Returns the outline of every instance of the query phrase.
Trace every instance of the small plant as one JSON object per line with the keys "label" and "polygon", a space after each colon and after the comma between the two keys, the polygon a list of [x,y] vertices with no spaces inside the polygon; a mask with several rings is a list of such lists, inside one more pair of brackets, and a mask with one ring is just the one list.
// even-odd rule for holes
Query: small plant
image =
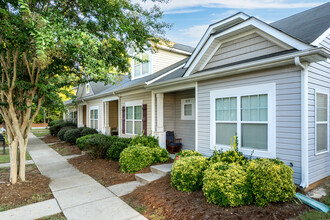
{"label": "small plant", "polygon": [[59,131],[62,129],[60,128],[67,127],[71,126],[76,127],[76,124],[71,121],[64,121],[62,122],[56,123],[52,126],[50,126],[50,134],[53,136],[57,136]]}
{"label": "small plant", "polygon": [[159,148],[161,147],[157,148],[152,148],[151,151],[154,159],[154,163],[163,163],[169,160],[169,154],[167,150],[163,148]]}
{"label": "small plant", "polygon": [[93,135],[88,135],[81,137],[76,140],[76,143],[79,149],[82,150],[87,150],[88,148],[88,142],[89,138],[90,138],[98,134],[93,134],[95,135],[91,134]]}
{"label": "small plant", "polygon": [[215,204],[221,206],[229,206],[233,207],[250,204],[253,200],[252,194],[249,183],[247,178],[248,176],[246,171],[243,166],[236,163],[229,164],[225,162],[220,162],[212,165],[206,170],[204,175],[203,182],[203,191],[206,198],[207,202]]}
{"label": "small plant", "polygon": [[109,148],[118,138],[119,137],[113,136],[109,136],[102,134],[94,134],[88,138],[86,145],[91,157],[94,159],[99,158],[104,158],[106,157],[106,153]]}
{"label": "small plant", "polygon": [[59,140],[64,141],[64,136],[66,132],[72,129],[75,129],[75,127],[71,126],[67,127],[60,128],[62,129],[59,131],[57,137],[58,135]]}
{"label": "small plant", "polygon": [[202,189],[203,179],[203,174],[208,165],[207,160],[208,159],[202,156],[191,156],[189,157],[185,157],[175,162],[172,168],[171,175],[171,185],[175,188],[181,191],[186,192],[191,192]]}
{"label": "small plant", "polygon": [[177,155],[179,157],[178,159],[186,157],[195,156],[202,156],[204,155],[199,152],[192,150],[184,150],[180,151]]}
{"label": "small plant", "polygon": [[107,151],[106,156],[107,159],[111,159],[113,161],[118,161],[120,157],[121,152],[126,148],[128,147],[128,144],[122,142],[118,140],[118,141],[112,144],[111,147],[109,147]]}
{"label": "small plant", "polygon": [[48,126],[51,127],[55,125],[56,124],[58,124],[64,122],[64,120],[62,119],[58,119],[60,120],[55,120],[48,123]]}
{"label": "small plant", "polygon": [[145,168],[151,165],[154,161],[153,153],[152,152],[149,147],[146,147],[139,145],[135,146],[132,146],[125,149],[121,152],[119,162],[121,171],[127,173],[133,173]]}
{"label": "small plant", "polygon": [[81,132],[81,136],[84,136],[92,134],[98,134],[98,131],[96,129],[90,128],[82,128]]}
{"label": "small plant", "polygon": [[76,128],[77,129],[71,129],[65,132],[64,136],[64,140],[69,143],[71,144],[75,144],[77,139],[80,137],[80,130]]}
{"label": "small plant", "polygon": [[156,137],[152,136],[141,135],[137,135],[131,140],[130,144],[131,146],[140,145],[151,148],[154,148],[159,147],[158,139]]}

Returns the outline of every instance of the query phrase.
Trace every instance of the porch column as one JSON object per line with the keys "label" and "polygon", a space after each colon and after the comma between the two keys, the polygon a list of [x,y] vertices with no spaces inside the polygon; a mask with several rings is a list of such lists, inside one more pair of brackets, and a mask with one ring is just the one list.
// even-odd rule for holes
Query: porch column
{"label": "porch column", "polygon": [[104,131],[106,135],[110,135],[109,120],[109,113],[110,115],[109,108],[109,102],[104,102]]}
{"label": "porch column", "polygon": [[157,122],[156,135],[157,135],[159,139],[159,143],[160,147],[165,148],[166,148],[166,140],[164,128],[164,122],[163,124],[164,118],[164,111],[163,113],[164,107],[164,95],[163,93],[159,93],[156,95],[157,99]]}
{"label": "porch column", "polygon": [[83,108],[82,106],[78,106],[77,109],[77,126],[79,127],[83,127],[83,111],[82,107]]}

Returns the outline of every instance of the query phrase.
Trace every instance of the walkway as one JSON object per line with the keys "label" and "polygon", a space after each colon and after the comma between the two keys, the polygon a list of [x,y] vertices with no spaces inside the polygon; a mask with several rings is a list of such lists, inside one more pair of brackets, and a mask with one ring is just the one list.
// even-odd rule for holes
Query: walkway
{"label": "walkway", "polygon": [[132,219],[137,220],[146,218],[132,208],[92,178],[91,177],[80,172],[66,161],[67,160],[34,135],[30,134],[28,149],[29,153],[37,167],[43,175],[48,177],[52,180],[50,186],[54,196],[67,219],[70,220],[99,219],[97,220],[108,219],[125,220]]}

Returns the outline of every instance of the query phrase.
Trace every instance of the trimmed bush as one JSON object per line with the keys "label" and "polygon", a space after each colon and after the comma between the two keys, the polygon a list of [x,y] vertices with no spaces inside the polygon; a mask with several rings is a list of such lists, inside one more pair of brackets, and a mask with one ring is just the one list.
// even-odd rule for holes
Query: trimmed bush
{"label": "trimmed bush", "polygon": [[232,163],[238,163],[242,165],[247,161],[247,159],[243,154],[243,153],[238,151],[237,148],[235,149],[230,149],[226,151],[214,151],[213,155],[209,158],[209,162],[210,164],[214,164],[220,162],[225,162],[229,164]]}
{"label": "trimmed bush", "polygon": [[163,163],[169,160],[169,154],[167,150],[163,148],[158,147],[160,148],[155,148],[149,149],[153,152],[152,153],[154,159],[154,163]]}
{"label": "trimmed bush", "polygon": [[207,202],[215,204],[221,206],[226,206],[237,207],[237,206],[250,204],[253,200],[251,189],[249,184],[247,180],[248,175],[244,167],[236,163],[229,164],[224,162],[220,162],[212,165],[205,171],[203,179],[203,191],[206,198]]}
{"label": "trimmed bush", "polygon": [[53,136],[57,136],[58,132],[62,129],[60,128],[67,127],[71,126],[76,127],[75,123],[74,123],[71,121],[63,121],[65,122],[58,123],[50,127],[50,134]]}
{"label": "trimmed bush", "polygon": [[62,119],[58,119],[60,120],[55,120],[48,123],[49,128],[50,127],[56,125],[54,124],[58,124],[64,122],[64,120]]}
{"label": "trimmed bush", "polygon": [[128,147],[128,144],[122,142],[118,140],[117,142],[113,143],[109,149],[108,149],[106,154],[106,158],[111,159],[113,161],[118,161],[120,157],[121,152],[126,148]]}
{"label": "trimmed bush", "polygon": [[153,154],[150,149],[149,147],[139,146],[132,146],[125,149],[121,152],[119,162],[121,171],[127,173],[133,173],[145,168],[151,165],[154,161]]}
{"label": "trimmed bush", "polygon": [[179,160],[181,158],[193,156],[203,156],[201,153],[193,150],[183,150],[181,151],[176,155],[179,156]]}
{"label": "trimmed bush", "polygon": [[89,151],[90,155],[93,159],[100,158],[104,158],[106,157],[106,153],[108,149],[112,144],[112,143],[118,139],[118,137],[114,136],[109,136],[102,134],[95,134],[91,136],[88,139],[86,144]]}
{"label": "trimmed bush", "polygon": [[200,156],[191,156],[189,157],[185,157],[180,159],[175,162],[172,168],[171,175],[171,185],[175,188],[181,191],[186,192],[192,192],[198,190],[202,188],[203,173],[207,167],[208,166],[207,159],[207,158]]}
{"label": "trimmed bush", "polygon": [[132,140],[132,138],[118,138],[118,142],[124,143],[128,145],[130,145],[130,144]]}
{"label": "trimmed bush", "polygon": [[64,141],[64,136],[67,131],[73,129],[75,129],[75,127],[71,126],[67,127],[65,127],[61,128],[61,129],[58,133],[57,135],[60,140],[63,141]]}
{"label": "trimmed bush", "polygon": [[76,141],[76,143],[79,149],[82,150],[87,150],[88,148],[88,142],[89,138],[94,137],[92,136],[97,135],[95,134],[93,135],[88,135],[81,137],[79,137]]}
{"label": "trimmed bush", "polygon": [[276,159],[271,159],[264,158],[260,159],[251,160],[247,168],[248,176],[252,188],[252,192],[255,200],[255,204],[259,206],[267,206],[271,202],[282,202],[289,201],[295,194],[295,190],[296,188],[293,182],[293,169],[281,161]]}
{"label": "trimmed bush", "polygon": [[153,136],[140,135],[136,135],[131,141],[130,144],[131,146],[140,145],[151,148],[154,148],[159,147],[158,139]]}
{"label": "trimmed bush", "polygon": [[74,144],[76,144],[77,137],[78,139],[80,136],[80,131],[77,127],[76,129],[72,129],[65,132],[64,136],[64,140],[69,143]]}
{"label": "trimmed bush", "polygon": [[96,129],[90,128],[83,128],[81,131],[81,136],[84,136],[92,134],[98,134],[98,131]]}

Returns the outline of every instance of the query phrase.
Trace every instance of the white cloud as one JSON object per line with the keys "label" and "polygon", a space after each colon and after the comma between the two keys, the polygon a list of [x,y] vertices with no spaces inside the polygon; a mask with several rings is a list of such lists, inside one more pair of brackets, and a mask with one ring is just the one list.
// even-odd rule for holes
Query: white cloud
{"label": "white cloud", "polygon": [[180,32],[180,36],[184,39],[180,41],[182,42],[181,43],[187,44],[192,46],[196,46],[199,41],[205,32],[209,25],[195,25],[188,28],[183,29],[179,30]]}
{"label": "white cloud", "polygon": [[203,9],[190,9],[192,10],[186,9],[188,10],[173,10],[165,11],[164,14],[183,14],[192,13],[204,11]]}
{"label": "white cloud", "polygon": [[[312,2],[304,3],[306,2],[296,3],[291,3],[283,1],[269,0],[230,0],[232,1],[226,0],[171,0],[167,4],[163,3],[161,4],[157,3],[163,11],[168,11],[178,9],[190,8],[194,7],[217,8],[222,8],[245,9],[263,9],[270,8],[274,9],[295,8],[307,8],[314,7],[325,2]],[[143,6],[147,8],[151,8],[155,3],[149,0],[145,2],[141,2],[141,0],[133,0],[133,2],[139,2]]]}

